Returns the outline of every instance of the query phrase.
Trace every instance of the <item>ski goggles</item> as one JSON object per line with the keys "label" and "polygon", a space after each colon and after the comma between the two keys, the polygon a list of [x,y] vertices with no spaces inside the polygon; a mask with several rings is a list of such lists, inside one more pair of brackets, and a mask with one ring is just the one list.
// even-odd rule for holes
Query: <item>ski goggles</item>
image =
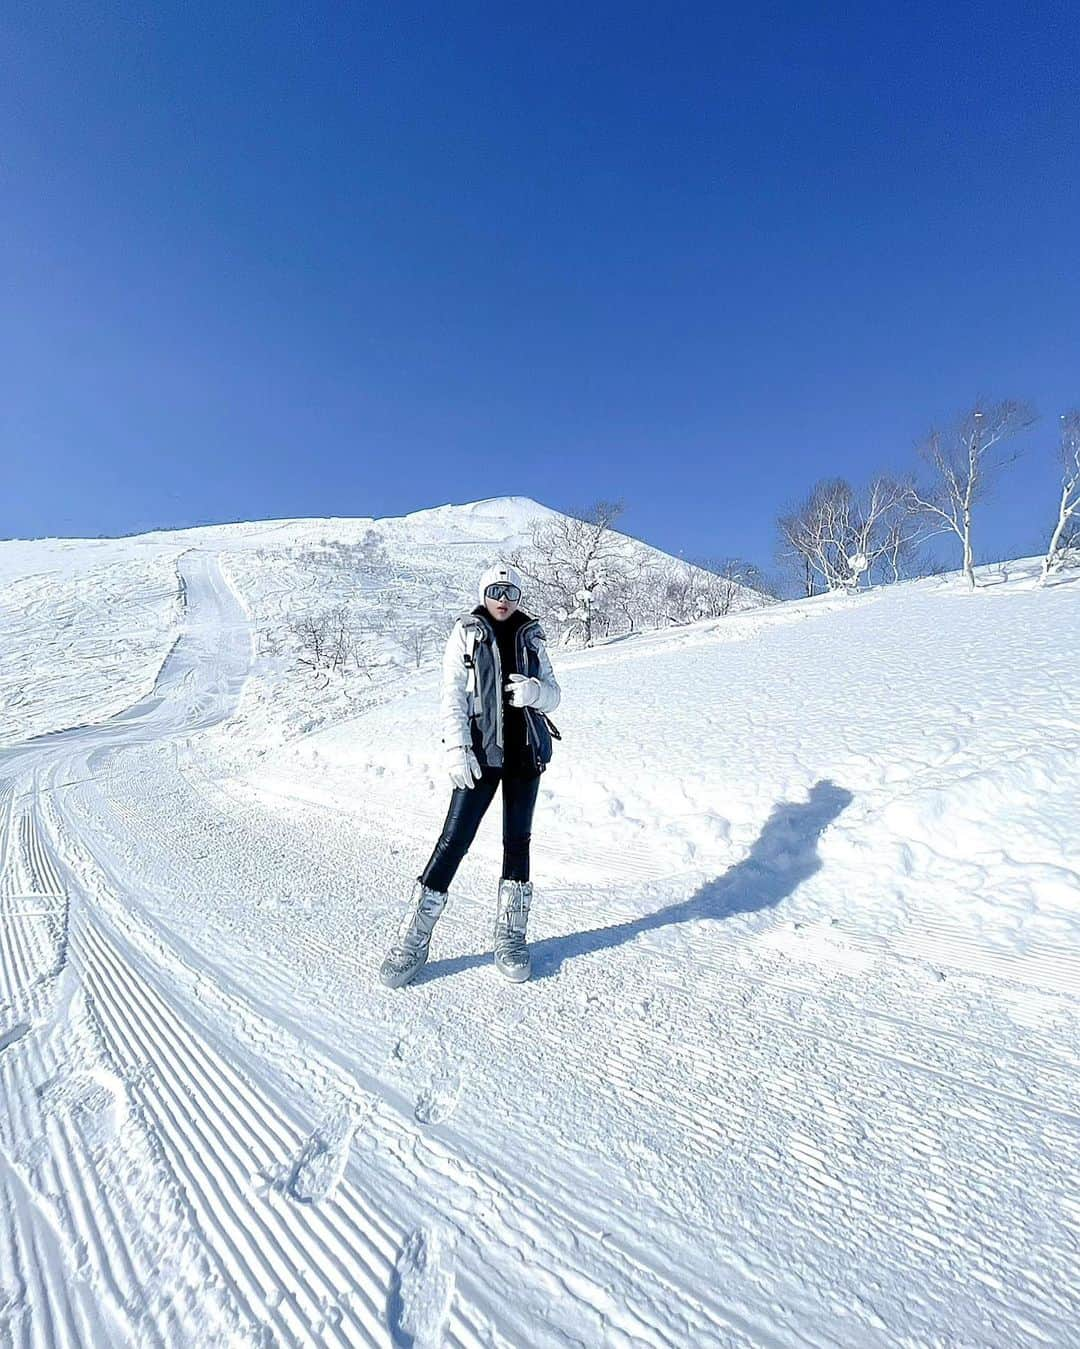
{"label": "ski goggles", "polygon": [[505,600],[515,603],[520,600],[521,592],[519,587],[511,583],[495,583],[485,586],[484,596],[493,600]]}

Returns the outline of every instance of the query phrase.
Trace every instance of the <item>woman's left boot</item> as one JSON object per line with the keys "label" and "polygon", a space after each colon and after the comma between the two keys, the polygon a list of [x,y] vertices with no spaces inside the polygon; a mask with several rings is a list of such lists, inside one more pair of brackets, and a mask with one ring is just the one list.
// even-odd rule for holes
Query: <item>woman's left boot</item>
{"label": "woman's left boot", "polygon": [[498,906],[494,937],[494,951],[496,968],[506,977],[515,982],[527,981],[531,975],[531,957],[525,940],[532,896],[532,882],[502,878],[499,885]]}

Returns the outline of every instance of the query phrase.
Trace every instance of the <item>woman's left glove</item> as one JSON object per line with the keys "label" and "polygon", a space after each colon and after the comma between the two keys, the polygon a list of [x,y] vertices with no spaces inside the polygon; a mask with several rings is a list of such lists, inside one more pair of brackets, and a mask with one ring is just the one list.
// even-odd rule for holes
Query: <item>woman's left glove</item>
{"label": "woman's left glove", "polygon": [[539,701],[540,693],[540,683],[536,678],[514,673],[509,675],[506,690],[510,697],[511,705],[518,708],[535,705]]}

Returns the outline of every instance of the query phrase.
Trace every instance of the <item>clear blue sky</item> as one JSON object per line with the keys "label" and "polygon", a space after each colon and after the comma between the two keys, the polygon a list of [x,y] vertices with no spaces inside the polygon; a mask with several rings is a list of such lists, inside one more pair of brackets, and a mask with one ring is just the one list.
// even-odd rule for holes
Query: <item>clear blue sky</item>
{"label": "clear blue sky", "polygon": [[398,514],[432,505],[518,492],[565,510],[603,495],[627,498],[627,531],[686,556],[741,554],[769,563],[776,512],[820,476],[907,467],[919,433],[982,393],[1032,399],[1043,416],[1028,459],[988,515],[979,550],[990,557],[1037,550],[1051,509],[1056,418],[1080,400],[1080,20],[1075,4],[684,4],[141,4],[9,0],[0,11],[0,443],[4,464],[0,536],[121,533],[158,526],[281,516]]}

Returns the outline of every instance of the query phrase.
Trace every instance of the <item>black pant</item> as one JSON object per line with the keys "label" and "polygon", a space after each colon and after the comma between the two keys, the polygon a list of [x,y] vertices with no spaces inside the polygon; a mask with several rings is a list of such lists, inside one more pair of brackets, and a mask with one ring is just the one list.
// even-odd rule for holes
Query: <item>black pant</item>
{"label": "black pant", "polygon": [[532,819],[539,786],[539,775],[529,778],[503,777],[502,769],[485,769],[479,781],[469,789],[455,788],[440,838],[420,879],[428,888],[445,893],[473,839],[498,786],[502,780],[503,825],[503,877],[523,881],[529,880],[529,849]]}

